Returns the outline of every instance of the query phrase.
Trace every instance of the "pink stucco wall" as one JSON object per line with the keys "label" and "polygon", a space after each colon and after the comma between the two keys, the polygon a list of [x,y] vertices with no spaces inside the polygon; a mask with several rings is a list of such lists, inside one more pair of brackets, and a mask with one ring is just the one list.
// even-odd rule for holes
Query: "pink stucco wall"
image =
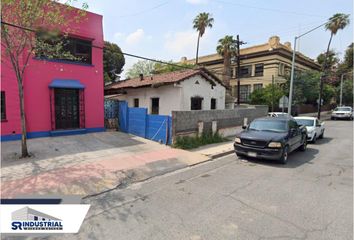
{"label": "pink stucco wall", "polygon": [[[92,45],[97,46],[92,48],[92,66],[74,64],[58,62],[52,62],[31,58],[24,75],[24,94],[26,115],[27,129],[28,132],[34,132],[51,131],[50,98],[50,93],[48,85],[55,79],[70,79],[79,80],[85,87],[85,128],[104,128],[104,122],[103,69],[103,43],[102,16],[88,12],[84,20],[72,27],[75,31],[74,36],[79,38],[88,39],[93,39]],[[2,48],[1,77],[1,90],[6,92],[6,121],[1,121],[1,135],[17,134],[21,134],[19,106],[18,89],[16,78],[5,52]]]}

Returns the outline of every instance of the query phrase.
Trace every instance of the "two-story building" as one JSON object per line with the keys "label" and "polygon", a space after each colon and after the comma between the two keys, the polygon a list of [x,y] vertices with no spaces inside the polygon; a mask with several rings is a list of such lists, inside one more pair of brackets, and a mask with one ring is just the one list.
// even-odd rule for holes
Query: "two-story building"
{"label": "two-story building", "polygon": [[[103,44],[104,46],[102,23],[102,16],[86,11],[85,17],[79,21],[73,21],[69,29],[75,29],[74,33],[69,32],[65,43],[71,54],[78,57],[74,60],[56,59],[50,59],[34,54],[31,58],[25,70],[23,80],[24,100],[28,138],[71,134],[100,131],[104,131],[104,98],[103,65]],[[20,102],[16,77],[8,56],[2,44],[1,81],[1,141],[21,139]]]}
{"label": "two-story building", "polygon": [[[274,78],[274,83],[284,83],[286,80],[286,76],[289,75],[291,69],[292,53],[293,51],[290,42],[280,43],[280,38],[277,36],[272,36],[267,43],[240,49],[240,102],[247,102],[252,91],[272,83]],[[205,55],[198,58],[199,65],[204,66],[222,79],[223,63],[223,58],[218,54]],[[295,67],[296,71],[315,70],[320,70],[320,65],[313,60],[298,52],[297,51]],[[230,82],[230,86],[232,90],[232,96],[237,97],[238,90],[237,87],[237,65],[236,61],[232,61],[231,65],[232,69],[232,74]],[[182,58],[182,62],[194,64],[196,59],[187,60],[186,58]]]}

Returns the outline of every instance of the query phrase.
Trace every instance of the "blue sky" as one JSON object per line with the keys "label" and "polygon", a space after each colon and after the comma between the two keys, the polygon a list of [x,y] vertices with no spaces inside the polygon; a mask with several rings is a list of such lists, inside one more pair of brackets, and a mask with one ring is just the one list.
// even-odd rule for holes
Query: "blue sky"
{"label": "blue sky", "polygon": [[[281,42],[289,41],[293,43],[294,36],[323,23],[336,12],[351,13],[353,9],[353,0],[298,0],[294,1],[274,0],[175,0],[88,0],[89,11],[103,15],[104,36],[106,40],[117,43],[125,52],[162,60],[173,60],[178,61],[183,56],[190,58],[195,57],[197,34],[192,28],[192,21],[199,12],[210,12],[215,20],[213,28],[207,30],[200,43],[200,56],[214,53],[218,40],[226,35],[240,35],[241,40],[246,41],[248,46],[265,43],[271,35],[276,35],[280,37]],[[299,50],[310,57],[314,58],[326,48],[330,34],[322,28],[300,39]],[[353,19],[351,15],[351,22],[350,26],[336,35],[332,43],[332,48],[342,56],[346,48],[353,40]],[[127,56],[125,70],[138,60]]]}

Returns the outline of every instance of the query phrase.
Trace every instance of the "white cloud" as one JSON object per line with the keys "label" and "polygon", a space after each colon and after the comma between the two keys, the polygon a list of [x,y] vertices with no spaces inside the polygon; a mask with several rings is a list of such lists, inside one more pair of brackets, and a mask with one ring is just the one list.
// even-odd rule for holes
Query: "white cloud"
{"label": "white cloud", "polygon": [[[175,55],[179,57],[185,56],[189,57],[193,57],[195,53],[198,33],[194,31],[190,30],[186,31],[176,32],[168,32],[165,36],[165,42],[164,46],[166,50]],[[202,41],[204,46],[205,46],[206,41],[207,43],[208,34],[206,33],[201,40]]]}
{"label": "white cloud", "polygon": [[138,29],[134,32],[129,34],[126,38],[126,43],[130,45],[133,45],[138,43],[143,39],[145,34],[143,29]]}
{"label": "white cloud", "polygon": [[120,32],[118,32],[114,34],[114,39],[119,40],[125,37],[125,34]]}
{"label": "white cloud", "polygon": [[187,3],[194,4],[194,5],[207,3],[207,0],[186,0]]}

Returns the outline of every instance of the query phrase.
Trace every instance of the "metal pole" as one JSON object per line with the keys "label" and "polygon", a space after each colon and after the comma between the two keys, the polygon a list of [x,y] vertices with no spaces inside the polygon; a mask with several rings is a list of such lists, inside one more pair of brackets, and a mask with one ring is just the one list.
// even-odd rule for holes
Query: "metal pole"
{"label": "metal pole", "polygon": [[343,74],[341,74],[341,78],[340,89],[340,106],[342,106],[342,101],[343,87]]}
{"label": "metal pole", "polygon": [[272,75],[272,112],[274,112],[274,75]]}
{"label": "metal pole", "polygon": [[289,97],[288,110],[288,114],[291,115],[292,98],[293,96],[293,85],[294,79],[295,63],[296,49],[296,45],[297,37],[294,38],[294,43],[292,59],[291,75],[290,82]]}
{"label": "metal pole", "polygon": [[239,35],[237,35],[237,105],[240,105],[240,44]]}

